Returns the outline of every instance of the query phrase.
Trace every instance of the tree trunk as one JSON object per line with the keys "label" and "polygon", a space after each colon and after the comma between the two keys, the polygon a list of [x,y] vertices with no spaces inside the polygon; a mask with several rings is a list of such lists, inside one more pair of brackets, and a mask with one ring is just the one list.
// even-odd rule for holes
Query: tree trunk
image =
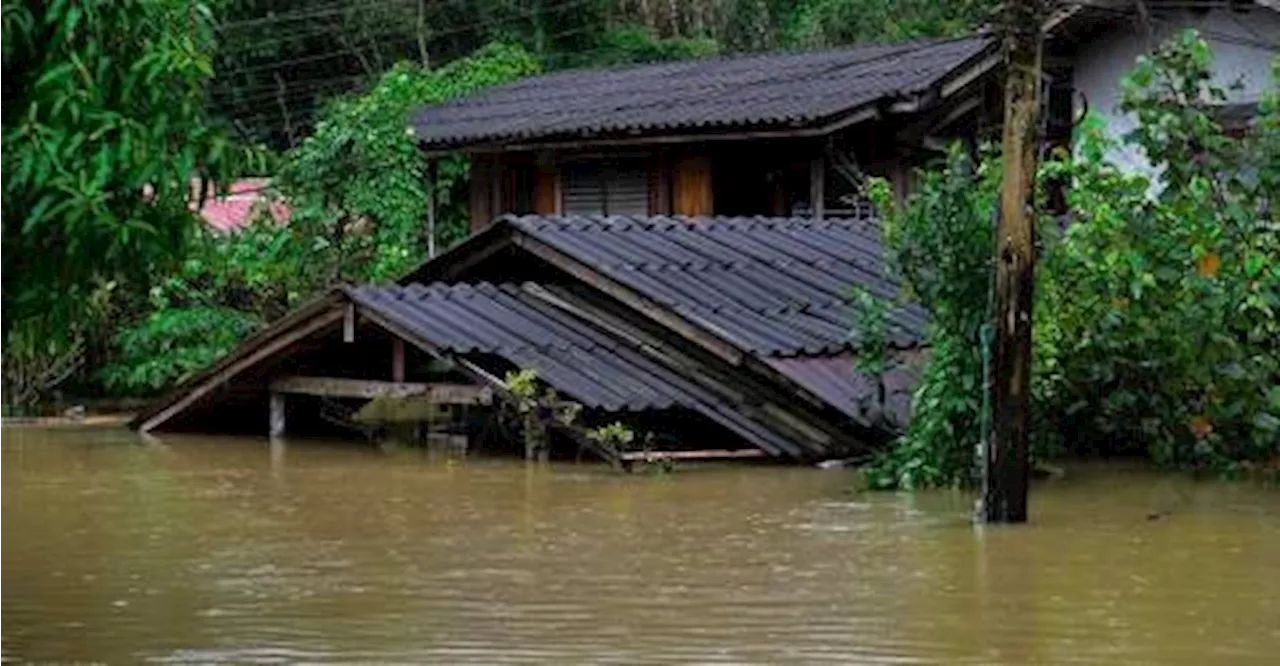
{"label": "tree trunk", "polygon": [[1035,253],[1034,236],[1034,184],[1038,143],[1039,88],[1042,39],[1041,27],[1045,12],[1045,0],[1006,0],[1002,18],[1006,69],[1005,110],[1002,147],[1003,173],[996,251],[995,334],[991,396],[993,424],[985,462],[983,510],[986,522],[1026,522],[1029,462],[1031,334]]}

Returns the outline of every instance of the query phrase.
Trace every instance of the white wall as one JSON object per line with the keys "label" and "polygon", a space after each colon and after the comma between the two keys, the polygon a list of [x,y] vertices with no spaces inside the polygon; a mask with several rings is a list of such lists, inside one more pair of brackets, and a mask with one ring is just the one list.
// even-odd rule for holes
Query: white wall
{"label": "white wall", "polygon": [[[1199,13],[1182,10],[1158,11],[1154,17],[1152,34],[1149,40],[1138,32],[1135,26],[1124,24],[1080,47],[1074,64],[1073,81],[1075,89],[1085,95],[1089,110],[1106,120],[1110,134],[1118,139],[1134,127],[1135,119],[1116,110],[1120,100],[1120,80],[1131,71],[1138,56],[1186,28],[1197,28],[1214,51],[1215,84],[1227,90],[1231,102],[1256,102],[1264,90],[1277,84],[1272,80],[1271,63],[1280,51],[1280,12],[1255,7],[1246,12],[1217,9]],[[1110,157],[1116,164],[1136,172],[1152,172],[1141,149],[1124,147],[1112,151]],[[1244,85],[1238,92],[1228,89],[1237,80]],[[1076,104],[1078,113],[1082,102],[1077,96]]]}

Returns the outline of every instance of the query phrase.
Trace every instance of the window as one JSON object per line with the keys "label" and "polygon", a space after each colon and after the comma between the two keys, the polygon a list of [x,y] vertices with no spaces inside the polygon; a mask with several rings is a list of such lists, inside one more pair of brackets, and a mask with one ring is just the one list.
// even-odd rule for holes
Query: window
{"label": "window", "polygon": [[565,213],[581,214],[648,215],[648,173],[643,160],[608,161],[599,160],[572,163],[565,165],[563,171],[563,201],[562,208]]}

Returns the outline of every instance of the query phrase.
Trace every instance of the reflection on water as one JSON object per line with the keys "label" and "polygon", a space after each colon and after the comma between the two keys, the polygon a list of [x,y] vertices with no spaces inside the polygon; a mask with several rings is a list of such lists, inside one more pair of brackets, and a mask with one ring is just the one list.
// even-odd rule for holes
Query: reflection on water
{"label": "reflection on water", "polygon": [[1192,482],[1137,470],[1073,470],[1066,480],[1034,490],[1032,526],[977,530],[968,523],[969,497],[948,493],[911,496],[850,494],[847,473],[772,467],[694,469],[663,478],[624,477],[590,466],[527,467],[510,461],[433,462],[414,451],[389,455],[347,444],[298,443],[286,449],[246,439],[176,438],[149,445],[124,431],[6,429],[3,433],[3,640],[6,659],[258,663],[378,661],[456,663],[807,663],[1138,664],[1274,663],[1280,644],[1280,493],[1255,486]]}

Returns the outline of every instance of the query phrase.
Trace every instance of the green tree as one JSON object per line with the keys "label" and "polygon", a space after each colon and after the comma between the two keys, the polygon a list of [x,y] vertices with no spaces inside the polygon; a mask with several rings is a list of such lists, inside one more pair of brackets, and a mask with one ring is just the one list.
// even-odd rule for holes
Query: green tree
{"label": "green tree", "polygon": [[1188,31],[1142,60],[1125,83],[1122,107],[1140,121],[1126,141],[1141,148],[1154,168],[1154,177],[1124,173],[1101,161],[1109,146],[1098,123],[1088,125],[1080,138],[1079,158],[1058,163],[1074,182],[1067,200],[1078,218],[1047,252],[1041,316],[1048,321],[1037,340],[1041,363],[1041,404],[1073,444],[1113,451],[1146,451],[1157,462],[1181,466],[1202,466],[1233,474],[1241,465],[1280,456],[1280,254],[1280,230],[1276,225],[1280,196],[1280,113],[1273,88],[1252,130],[1238,137],[1227,133],[1215,114],[1226,93],[1211,85],[1212,55],[1206,42]]}
{"label": "green tree", "polygon": [[[416,64],[402,63],[389,70],[369,92],[335,99],[325,107],[312,135],[285,156],[277,185],[294,209],[289,231],[311,245],[312,284],[320,286],[343,280],[384,280],[396,277],[424,259],[428,196],[427,161],[409,128],[410,114],[421,105],[456,98],[487,86],[503,83],[539,71],[538,62],[521,47],[494,43],[467,57],[436,69],[425,69]],[[465,196],[460,196],[467,172],[466,160],[454,156],[439,164],[435,194],[440,217],[437,240],[448,244],[466,236]]]}
{"label": "green tree", "polygon": [[[494,44],[443,67],[428,70],[410,62],[394,66],[367,92],[335,98],[325,107],[312,135],[284,156],[276,186],[293,211],[287,224],[279,224],[264,211],[248,228],[230,235],[205,230],[197,236],[186,258],[152,288],[143,313],[112,338],[112,358],[97,375],[113,393],[152,394],[198,371],[230,349],[255,328],[284,314],[290,307],[338,282],[382,281],[396,278],[424,260],[428,188],[426,159],[409,130],[409,115],[418,105],[455,97],[537,71],[537,62],[521,47]],[[452,156],[439,164],[436,193],[439,211],[438,240],[444,245],[465,237],[467,220],[465,188],[468,165],[464,158]]]}
{"label": "green tree", "polygon": [[194,223],[187,204],[201,193],[192,191],[192,179],[216,179],[230,173],[238,153],[205,113],[204,86],[211,73],[210,57],[214,44],[209,7],[189,0],[121,0],[81,2],[54,0],[50,2],[4,2],[4,45],[3,178],[4,304],[6,325],[31,317],[69,322],[96,283],[120,276],[143,279],[150,267],[177,254]]}
{"label": "green tree", "polygon": [[[1043,259],[1037,276],[1033,393],[1039,453],[1064,447],[1083,453],[1144,453],[1157,462],[1178,467],[1210,468],[1225,474],[1280,457],[1280,230],[1280,101],[1274,88],[1261,105],[1261,116],[1243,136],[1227,133],[1215,112],[1227,95],[1211,85],[1212,56],[1206,43],[1188,31],[1142,60],[1125,83],[1122,108],[1137,117],[1138,127],[1124,140],[1144,150],[1156,176],[1126,173],[1106,160],[1111,146],[1098,119],[1087,120],[1077,137],[1075,150],[1047,162],[1045,182],[1067,182],[1071,221],[1063,231],[1045,214]],[[929,353],[907,432],[872,466],[870,480],[879,487],[968,484],[981,434],[983,325],[989,315],[991,225],[997,182],[989,177],[998,161],[990,158],[973,171],[964,155],[954,152],[945,168],[924,173],[920,187],[903,208],[895,208],[883,181],[872,191],[886,219],[886,236],[895,267],[930,314]]]}
{"label": "green tree", "polygon": [[[918,191],[901,206],[896,204],[889,184],[882,180],[873,181],[869,194],[882,213],[891,268],[907,287],[904,297],[918,302],[931,314],[926,339],[929,352],[920,385],[913,399],[912,420],[901,438],[874,462],[867,477],[872,486],[882,488],[907,488],[967,484],[972,478],[979,441],[983,369],[981,331],[989,316],[988,296],[990,288],[993,240],[992,223],[999,177],[998,160],[987,160],[978,165],[958,146],[953,147],[944,168],[923,172]],[[862,350],[860,355],[873,357],[884,352],[875,346]]]}

